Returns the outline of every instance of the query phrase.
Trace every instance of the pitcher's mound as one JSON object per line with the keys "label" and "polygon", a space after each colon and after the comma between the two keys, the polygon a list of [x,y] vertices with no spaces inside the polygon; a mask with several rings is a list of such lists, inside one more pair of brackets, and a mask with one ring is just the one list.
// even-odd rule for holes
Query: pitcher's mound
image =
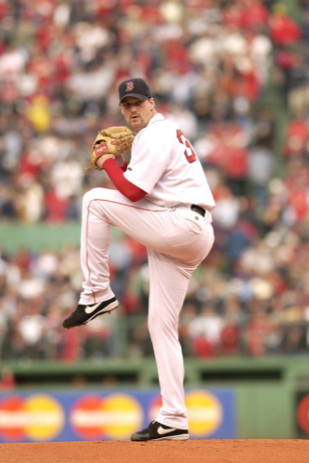
{"label": "pitcher's mound", "polygon": [[126,441],[61,442],[57,443],[20,443],[0,444],[0,461],[4,463],[111,463],[309,463],[309,440],[285,440],[237,439],[226,440],[210,439],[208,440],[169,441],[147,442],[143,443]]}

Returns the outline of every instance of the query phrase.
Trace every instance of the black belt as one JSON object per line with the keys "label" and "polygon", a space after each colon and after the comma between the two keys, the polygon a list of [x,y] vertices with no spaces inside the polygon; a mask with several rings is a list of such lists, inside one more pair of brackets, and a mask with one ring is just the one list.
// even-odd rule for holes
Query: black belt
{"label": "black belt", "polygon": [[201,215],[201,216],[205,217],[206,211],[205,209],[197,205],[193,204],[190,208],[194,211]]}

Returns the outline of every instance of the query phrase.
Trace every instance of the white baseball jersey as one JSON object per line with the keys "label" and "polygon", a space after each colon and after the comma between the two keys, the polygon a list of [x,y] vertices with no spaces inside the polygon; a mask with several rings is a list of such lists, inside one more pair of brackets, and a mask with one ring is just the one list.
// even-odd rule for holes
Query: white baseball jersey
{"label": "white baseball jersey", "polygon": [[133,143],[130,163],[124,175],[130,182],[143,190],[148,194],[144,198],[157,205],[167,207],[173,207],[181,204],[186,205],[196,204],[210,210],[215,207],[215,202],[201,165],[190,143],[182,132],[171,122],[165,119],[163,115],[158,113],[149,121],[148,125],[137,134]]}

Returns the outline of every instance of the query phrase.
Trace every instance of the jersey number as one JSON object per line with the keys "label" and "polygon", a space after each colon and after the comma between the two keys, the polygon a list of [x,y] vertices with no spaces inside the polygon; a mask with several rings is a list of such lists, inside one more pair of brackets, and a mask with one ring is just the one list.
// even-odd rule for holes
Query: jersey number
{"label": "jersey number", "polygon": [[184,153],[186,158],[189,163],[196,161],[196,155],[191,145],[184,135],[182,131],[179,128],[177,131],[177,137],[180,143],[185,145],[188,149],[185,149]]}

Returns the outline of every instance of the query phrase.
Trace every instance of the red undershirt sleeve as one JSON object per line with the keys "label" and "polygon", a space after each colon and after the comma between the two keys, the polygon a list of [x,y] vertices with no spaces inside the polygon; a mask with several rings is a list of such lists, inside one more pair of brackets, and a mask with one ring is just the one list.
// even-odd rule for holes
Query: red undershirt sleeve
{"label": "red undershirt sleeve", "polygon": [[121,170],[124,172],[127,170],[128,164],[126,161],[121,167],[120,165]]}
{"label": "red undershirt sleeve", "polygon": [[[125,178],[123,174],[126,169],[127,165],[120,167],[115,161],[114,159],[110,158],[104,162],[104,169],[107,173],[109,177],[118,191],[131,201],[135,202],[143,199],[146,194],[146,192],[130,182]],[[125,168],[123,171],[124,166]]]}

